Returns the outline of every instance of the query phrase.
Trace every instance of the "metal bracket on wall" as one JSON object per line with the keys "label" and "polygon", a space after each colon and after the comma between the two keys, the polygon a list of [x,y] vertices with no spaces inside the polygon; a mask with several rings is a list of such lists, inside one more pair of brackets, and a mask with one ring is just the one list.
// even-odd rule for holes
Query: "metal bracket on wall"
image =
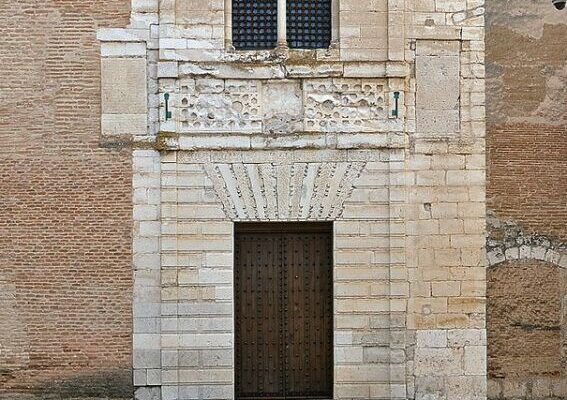
{"label": "metal bracket on wall", "polygon": [[400,117],[399,116],[399,108],[400,92],[396,91],[394,92],[393,93],[394,104],[394,108],[392,111],[391,117],[396,118]]}
{"label": "metal bracket on wall", "polygon": [[166,121],[172,118],[172,113],[169,109],[169,101],[170,95],[169,93],[165,93],[164,95],[165,105],[165,119]]}

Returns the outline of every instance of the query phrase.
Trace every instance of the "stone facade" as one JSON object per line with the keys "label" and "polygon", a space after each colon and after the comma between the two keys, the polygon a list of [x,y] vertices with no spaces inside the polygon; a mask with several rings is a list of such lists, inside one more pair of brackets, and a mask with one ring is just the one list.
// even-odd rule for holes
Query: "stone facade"
{"label": "stone facade", "polygon": [[[485,399],[487,373],[489,399],[558,399],[567,397],[565,367],[567,350],[565,153],[565,15],[544,2],[491,2],[487,4],[487,166],[484,160],[484,4],[476,0],[377,1],[333,0],[332,46],[327,50],[236,52],[231,49],[231,1],[211,0],[16,1],[1,8],[0,77],[4,89],[0,110],[2,204],[0,260],[0,397],[10,399],[45,398],[131,398],[133,381],[137,399],[231,398],[233,391],[232,226],[235,221],[335,221],[335,398]],[[484,253],[484,169],[488,172],[486,201],[488,212],[487,270]],[[165,120],[165,93],[169,93],[172,118]],[[401,93],[397,119],[394,92]]]}
{"label": "stone facade", "polygon": [[[392,244],[388,232],[392,229],[400,231],[399,215],[392,216],[390,208],[400,201],[390,198],[394,190],[388,191],[390,171],[398,162],[385,153],[363,152],[348,155],[346,151],[328,154],[316,150],[290,156],[289,152],[257,153],[207,154],[208,158],[199,160],[198,153],[174,152],[162,162],[162,344],[162,364],[165,352],[168,365],[162,365],[162,393],[165,398],[231,398],[233,394],[233,316],[232,305],[233,221],[288,221],[335,220],[335,287],[337,294],[335,301],[335,391],[339,397],[394,397],[391,373],[397,373],[398,384],[403,384],[403,369],[390,371],[392,354],[402,364],[403,354],[393,347],[392,340],[398,329],[391,324],[392,314],[404,294],[401,284],[400,300],[390,297]],[[345,172],[343,181],[336,180],[336,195],[326,196],[321,193],[331,180],[333,170]],[[299,170],[301,174],[287,175],[286,170]],[[240,162],[243,157],[250,158],[249,163]],[[243,184],[237,189],[231,185],[237,182]],[[399,243],[393,245],[401,252]]]}
{"label": "stone facade", "polygon": [[233,224],[239,221],[334,221],[334,247],[334,397],[349,399],[482,399],[486,397],[485,271],[484,50],[484,10],[482,2],[380,2],[336,1],[333,5],[333,43],[329,49],[236,51],[231,48],[230,1],[134,1],[129,28],[99,30],[98,38],[102,41],[103,135],[109,138],[131,137],[134,144],[134,382],[137,398],[186,399],[228,399],[234,397]]}
{"label": "stone facade", "polygon": [[13,92],[3,98],[2,117],[5,187],[3,268],[0,277],[1,303],[0,352],[2,397],[129,397],[133,380],[137,399],[232,398],[234,392],[232,282],[234,221],[334,221],[334,397],[338,399],[483,399],[486,391],[484,208],[484,10],[482,1],[333,1],[333,39],[330,49],[237,52],[231,49],[230,0],[149,0],[86,2],[21,1],[3,7],[2,75]]}

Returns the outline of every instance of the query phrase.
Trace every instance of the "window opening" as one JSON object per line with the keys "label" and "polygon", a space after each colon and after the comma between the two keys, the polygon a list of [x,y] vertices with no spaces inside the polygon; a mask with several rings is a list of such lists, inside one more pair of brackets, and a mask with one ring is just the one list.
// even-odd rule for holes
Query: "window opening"
{"label": "window opening", "polygon": [[[251,50],[272,49],[280,45],[284,45],[286,40],[289,47],[296,49],[305,49],[328,48],[331,44],[333,32],[332,14],[338,10],[333,11],[333,0],[232,0],[232,43],[235,48],[241,50]],[[278,18],[278,2],[280,13]],[[280,25],[278,34],[278,19]],[[334,5],[336,9],[336,0]]]}
{"label": "window opening", "polygon": [[312,49],[319,48],[329,48],[331,41],[331,0],[287,0],[287,38],[290,48],[297,48]]}
{"label": "window opening", "polygon": [[233,0],[232,9],[233,39],[233,44],[236,49],[249,50],[270,49],[275,48],[277,40],[277,0]]}

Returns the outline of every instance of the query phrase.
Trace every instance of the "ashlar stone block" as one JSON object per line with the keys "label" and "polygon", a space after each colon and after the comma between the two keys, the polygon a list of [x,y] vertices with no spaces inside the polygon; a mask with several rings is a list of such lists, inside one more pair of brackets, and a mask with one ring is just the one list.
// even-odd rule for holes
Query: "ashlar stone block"
{"label": "ashlar stone block", "polygon": [[102,60],[102,110],[103,114],[144,114],[147,112],[146,65],[146,59],[135,59],[106,58]]}
{"label": "ashlar stone block", "polygon": [[460,98],[461,94],[459,50],[455,42],[435,41],[426,45],[418,43],[418,54],[424,54],[416,56],[416,77],[417,85],[416,96],[417,128],[418,134],[437,134],[458,133],[460,129]]}
{"label": "ashlar stone block", "polygon": [[463,349],[443,348],[417,348],[415,355],[415,372],[416,376],[442,376],[446,377],[453,376],[460,376],[464,375],[462,363]]}
{"label": "ashlar stone block", "polygon": [[303,130],[303,102],[300,81],[274,81],[265,83],[262,88],[262,95],[264,119],[263,126],[264,131],[268,133],[290,133]]}

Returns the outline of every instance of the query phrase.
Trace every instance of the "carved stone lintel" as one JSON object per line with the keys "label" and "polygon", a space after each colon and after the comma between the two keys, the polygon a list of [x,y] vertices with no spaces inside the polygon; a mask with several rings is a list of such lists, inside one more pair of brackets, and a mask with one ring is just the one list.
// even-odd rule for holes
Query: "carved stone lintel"
{"label": "carved stone lintel", "polygon": [[240,163],[207,165],[205,169],[211,181],[227,215],[234,219],[247,221],[272,220],[334,220],[340,217],[343,209],[343,203],[350,197],[356,180],[360,175],[365,165],[365,162],[332,162],[330,163],[294,163],[275,165],[270,163],[260,164],[244,164]]}

